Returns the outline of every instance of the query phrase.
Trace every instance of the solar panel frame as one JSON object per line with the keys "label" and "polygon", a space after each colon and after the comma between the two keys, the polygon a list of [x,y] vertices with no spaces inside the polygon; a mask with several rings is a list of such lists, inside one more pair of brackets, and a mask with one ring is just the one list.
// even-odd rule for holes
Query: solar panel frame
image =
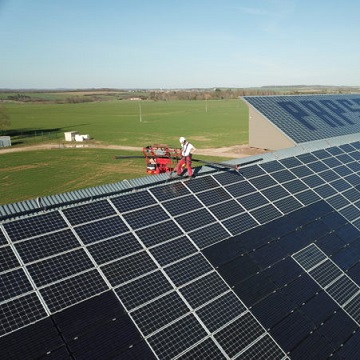
{"label": "solar panel frame", "polygon": [[237,235],[241,233],[251,229],[259,225],[257,221],[250,215],[247,213],[243,213],[241,214],[225,220],[224,219],[223,224],[229,232],[233,235]]}
{"label": "solar panel frame", "polygon": [[218,187],[219,187],[219,183],[210,175],[193,179],[189,182],[186,183],[186,186],[194,193],[212,189]]}
{"label": "solar panel frame", "polygon": [[122,235],[109,239],[92,244],[88,245],[87,249],[94,260],[96,264],[101,265],[111,261],[115,260],[142,250],[143,248],[137,238],[131,233],[127,233]]}
{"label": "solar panel frame", "polygon": [[192,195],[188,195],[180,198],[178,198],[163,202],[162,205],[171,216],[175,216],[183,214],[193,210],[195,210],[203,207],[203,204],[197,199]]}
{"label": "solar panel frame", "polygon": [[144,335],[147,336],[166,325],[190,312],[189,308],[187,306],[176,292],[172,292],[165,295],[131,312],[131,315],[137,325]]}
{"label": "solar panel frame", "polygon": [[161,271],[157,270],[146,275],[138,278],[132,281],[126,283],[114,289],[121,301],[127,309],[129,311],[156,298],[169,292],[174,290],[171,284]]}
{"label": "solar panel frame", "polygon": [[19,262],[10,245],[7,246],[1,247],[0,248],[0,273],[4,272],[11,269],[16,268],[20,266]]}
{"label": "solar panel frame", "polygon": [[180,354],[187,349],[191,347],[207,336],[206,332],[201,325],[192,314],[191,314],[170,325],[158,332],[148,338],[148,342],[155,352],[160,358],[172,358]]}
{"label": "solar panel frame", "polygon": [[44,235],[32,238],[24,241],[20,241],[14,244],[17,252],[25,264],[31,262],[32,262],[48,257],[53,256],[57,254],[75,249],[81,246],[81,244],[74,234],[70,229],[63,230]]}
{"label": "solar panel frame", "polygon": [[53,211],[48,213],[32,216],[34,217],[20,219],[11,221],[3,224],[5,230],[12,241],[14,242],[52,232],[69,227],[58,211]]}
{"label": "solar panel frame", "polygon": [[0,230],[0,246],[5,245],[9,244],[8,243],[7,240],[5,236],[1,230],[1,227]]}
{"label": "solar panel frame", "polygon": [[102,201],[98,201],[74,207],[67,208],[62,210],[62,212],[70,223],[70,224],[75,225],[92,221],[107,217],[116,214],[114,208],[110,205],[108,201],[104,200],[100,200]]}
{"label": "solar panel frame", "polygon": [[184,360],[203,359],[221,360],[226,359],[225,357],[219,348],[211,338],[208,338],[198,344],[194,347],[190,348],[187,352],[180,356],[178,359]]}
{"label": "solar panel frame", "polygon": [[142,208],[156,204],[156,201],[152,195],[147,191],[138,191],[140,192],[125,194],[117,197],[111,198],[111,202],[120,213],[128,212],[134,210]]}
{"label": "solar panel frame", "polygon": [[94,268],[94,265],[84,249],[78,249],[37,262],[29,264],[26,268],[34,282],[39,287],[55,282],[62,279],[82,272]]}
{"label": "solar panel frame", "polygon": [[188,256],[193,254],[197,252],[198,250],[193,244],[185,235],[181,237],[170,241],[154,247],[149,250],[152,255],[161,266],[165,266]]}
{"label": "solar panel frame", "polygon": [[227,191],[226,191],[222,188],[216,188],[206,191],[197,193],[197,196],[200,200],[206,207],[226,201],[232,199],[232,198]]}
{"label": "solar panel frame", "polygon": [[20,268],[0,274],[0,303],[20,295],[33,291],[33,288],[23,269]]}
{"label": "solar panel frame", "polygon": [[180,292],[184,297],[193,310],[217,297],[229,290],[229,288],[222,278],[215,272],[212,272],[196,280],[195,281],[180,288]]}
{"label": "solar panel frame", "polygon": [[109,289],[106,283],[97,270],[90,270],[90,271],[79,274],[75,276],[47,286],[40,289],[41,295],[52,314],[63,309],[99,294]]}
{"label": "solar panel frame", "polygon": [[140,276],[150,272],[158,268],[156,264],[146,251],[142,251],[131,255],[114,261],[103,265],[100,268],[102,272],[112,286],[116,286],[136,278]]}
{"label": "solar panel frame", "polygon": [[226,186],[225,188],[232,196],[236,198],[247,194],[252,193],[257,191],[255,187],[251,185],[248,181],[244,180],[243,181],[233,184]]}
{"label": "solar panel frame", "polygon": [[118,236],[129,231],[130,230],[123,220],[119,216],[115,216],[99,220],[74,227],[75,232],[79,237],[83,243],[87,245],[98,241],[107,239],[113,237]]}
{"label": "solar panel frame", "polygon": [[237,214],[244,212],[245,210],[237,201],[233,199],[233,200],[226,201],[209,207],[209,209],[214,216],[221,221],[222,220],[230,217]]}
{"label": "solar panel frame", "polygon": [[149,190],[157,200],[161,202],[167,200],[168,200],[180,197],[190,194],[190,192],[188,188],[181,182],[176,182],[170,184],[154,187],[149,189]]}
{"label": "solar panel frame", "polygon": [[215,217],[206,209],[205,208],[201,208],[201,209],[190,212],[176,217],[175,220],[184,231],[186,233],[204,226],[209,225],[217,221]]}
{"label": "solar panel frame", "polygon": [[203,249],[208,246],[210,246],[227,238],[230,236],[229,232],[219,223],[214,223],[200,229],[189,232],[188,236],[189,236],[199,249]]}
{"label": "solar panel frame", "polygon": [[8,302],[0,303],[0,336],[9,333],[18,329],[47,317],[47,313],[39,299],[36,293],[33,292],[20,297],[18,297]]}
{"label": "solar panel frame", "polygon": [[260,337],[263,336],[265,331],[252,315],[248,312],[225,327],[219,331],[214,335],[215,338],[225,351],[229,357],[233,357],[249,346]]}
{"label": "solar panel frame", "polygon": [[166,273],[177,288],[188,283],[212,271],[213,270],[211,266],[201,254],[197,253],[198,254],[193,255],[174,264],[172,264],[164,268],[165,273]]}
{"label": "solar panel frame", "polygon": [[139,209],[139,210],[123,214],[125,221],[129,224],[131,228],[135,230],[161,222],[169,219],[169,215],[165,211],[160,205],[155,205],[153,206]]}
{"label": "solar panel frame", "polygon": [[135,231],[136,235],[146,247],[151,247],[167,241],[182,236],[184,233],[175,222],[171,219],[155,224],[149,226]]}
{"label": "solar panel frame", "polygon": [[245,306],[233,292],[228,292],[218,297],[196,310],[197,314],[201,320],[209,330],[212,334],[213,333],[232,321],[247,311],[248,311]]}

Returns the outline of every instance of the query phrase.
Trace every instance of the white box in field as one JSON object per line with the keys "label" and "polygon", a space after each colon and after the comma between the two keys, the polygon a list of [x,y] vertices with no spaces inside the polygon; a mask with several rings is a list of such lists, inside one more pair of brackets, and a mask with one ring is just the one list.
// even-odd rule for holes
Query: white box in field
{"label": "white box in field", "polygon": [[70,132],[66,132],[64,133],[65,137],[65,141],[75,141],[75,137],[78,133],[78,131],[72,131]]}

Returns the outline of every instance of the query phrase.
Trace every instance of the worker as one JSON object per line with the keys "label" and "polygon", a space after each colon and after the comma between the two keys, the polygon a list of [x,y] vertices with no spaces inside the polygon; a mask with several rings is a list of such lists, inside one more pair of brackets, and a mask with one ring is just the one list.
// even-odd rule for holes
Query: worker
{"label": "worker", "polygon": [[192,177],[193,173],[193,171],[191,167],[191,163],[192,153],[197,149],[183,137],[179,137],[179,141],[181,145],[181,158],[177,165],[176,171],[179,176],[182,174],[183,168],[185,165],[189,177]]}

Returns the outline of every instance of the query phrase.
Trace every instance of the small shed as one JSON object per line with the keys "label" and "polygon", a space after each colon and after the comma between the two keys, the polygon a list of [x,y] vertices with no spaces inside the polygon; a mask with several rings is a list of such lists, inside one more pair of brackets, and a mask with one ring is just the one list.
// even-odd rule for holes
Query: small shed
{"label": "small shed", "polygon": [[75,141],[75,137],[78,133],[78,131],[69,131],[71,132],[66,132],[64,133],[65,137],[65,141]]}
{"label": "small shed", "polygon": [[7,147],[11,146],[11,140],[10,136],[0,136],[0,148],[3,147]]}

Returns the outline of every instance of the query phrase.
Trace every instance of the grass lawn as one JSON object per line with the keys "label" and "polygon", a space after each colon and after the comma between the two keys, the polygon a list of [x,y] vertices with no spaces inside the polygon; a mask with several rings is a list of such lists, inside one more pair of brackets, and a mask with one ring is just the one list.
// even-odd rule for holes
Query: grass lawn
{"label": "grass lawn", "polygon": [[[102,144],[137,146],[141,147],[156,143],[164,143],[178,148],[178,136],[185,136],[198,148],[229,146],[248,142],[248,111],[246,106],[241,100],[224,100],[217,101],[187,101],[157,102],[119,101],[77,104],[6,104],[11,122],[11,128],[7,133],[11,135],[13,147],[20,147],[33,144],[64,142],[64,132],[77,130],[81,134],[90,134],[94,142]],[[140,155],[142,153],[100,149],[74,148],[62,149],[54,149],[0,154],[0,205],[106,184],[139,177],[146,176],[145,161],[141,159],[115,160],[114,155]],[[220,158],[213,158],[214,161],[224,160]],[[207,160],[212,158],[200,157]]]}
{"label": "grass lawn", "polygon": [[213,101],[171,101],[167,102],[141,101],[119,101],[72,104],[6,104],[11,122],[11,128],[8,132],[14,145],[27,145],[35,142],[56,141],[63,141],[65,131],[77,131],[81,134],[89,134],[97,142],[116,145],[145,146],[154,143],[164,143],[174,146],[178,146],[178,136],[184,136],[192,140],[198,148],[229,146],[248,142],[248,108],[241,100],[227,100]]}

